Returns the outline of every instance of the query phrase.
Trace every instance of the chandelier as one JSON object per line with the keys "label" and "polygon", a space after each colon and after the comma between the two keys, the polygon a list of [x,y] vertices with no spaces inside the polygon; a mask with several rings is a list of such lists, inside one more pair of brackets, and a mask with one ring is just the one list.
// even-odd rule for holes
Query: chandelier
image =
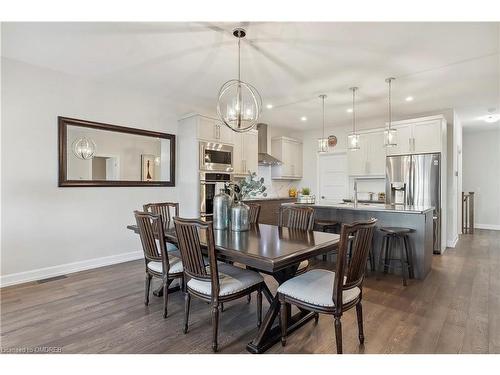
{"label": "chandelier", "polygon": [[240,46],[241,39],[246,36],[246,31],[241,28],[237,28],[233,31],[233,35],[238,39],[238,78],[230,80],[223,84],[219,91],[217,105],[217,113],[222,122],[231,129],[236,132],[245,132],[251,130],[256,125],[260,115],[262,107],[262,99],[255,87],[248,83],[241,81],[241,69]]}
{"label": "chandelier", "polygon": [[85,160],[92,159],[94,156],[96,150],[96,146],[95,142],[91,139],[86,137],[81,138],[77,139],[72,143],[72,150],[75,156],[80,159]]}
{"label": "chandelier", "polygon": [[347,148],[352,151],[355,151],[360,149],[359,142],[359,134],[356,133],[356,127],[355,106],[355,94],[358,89],[357,87],[351,87],[350,89],[352,92],[352,133],[348,135],[347,143],[348,147]]}

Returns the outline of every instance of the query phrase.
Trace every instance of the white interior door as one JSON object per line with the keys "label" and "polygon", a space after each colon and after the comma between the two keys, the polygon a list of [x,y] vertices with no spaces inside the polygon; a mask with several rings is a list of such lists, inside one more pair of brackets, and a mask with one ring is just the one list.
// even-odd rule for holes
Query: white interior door
{"label": "white interior door", "polygon": [[347,155],[344,153],[338,153],[334,154],[318,154],[318,179],[319,203],[324,204],[335,204],[343,201],[343,199],[348,197],[348,183],[347,160]]}

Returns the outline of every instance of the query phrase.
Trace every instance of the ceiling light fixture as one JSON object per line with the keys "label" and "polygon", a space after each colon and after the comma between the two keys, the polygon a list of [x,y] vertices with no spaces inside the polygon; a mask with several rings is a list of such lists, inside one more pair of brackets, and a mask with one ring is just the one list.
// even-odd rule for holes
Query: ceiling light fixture
{"label": "ceiling light fixture", "polygon": [[72,144],[72,151],[75,156],[80,159],[84,160],[88,160],[93,158],[96,150],[96,146],[95,142],[91,139],[86,137],[82,137],[75,140]]}
{"label": "ceiling light fixture", "polygon": [[410,102],[414,100],[414,97],[413,96],[409,96],[404,99],[408,102]]}
{"label": "ceiling light fixture", "polygon": [[356,133],[356,127],[355,106],[355,96],[356,92],[358,89],[358,87],[351,87],[350,89],[352,92],[352,133],[348,135],[347,142],[349,151],[354,151],[359,150],[360,146],[359,145],[359,134]]}
{"label": "ceiling light fixture", "polygon": [[396,138],[397,134],[396,129],[392,129],[392,104],[391,100],[392,90],[392,81],[396,79],[393,77],[388,77],[385,81],[388,85],[388,110],[389,120],[387,129],[384,132],[384,147],[393,147],[397,146],[397,140]]}
{"label": "ceiling light fixture", "polygon": [[271,104],[267,104],[266,107],[268,109],[272,109],[273,107],[273,105]]}
{"label": "ceiling light fixture", "polygon": [[328,95],[322,94],[318,96],[322,101],[322,138],[318,138],[318,152],[322,153],[328,151],[328,138],[325,138],[325,100],[327,96]]}
{"label": "ceiling light fixture", "polygon": [[307,121],[307,117],[305,116],[303,116],[299,119],[302,121]]}
{"label": "ceiling light fixture", "polygon": [[223,123],[235,132],[245,132],[250,130],[255,127],[260,115],[262,107],[262,99],[255,87],[248,83],[241,81],[241,62],[240,45],[241,39],[246,36],[246,31],[241,28],[237,28],[233,31],[233,35],[238,39],[238,79],[232,79],[223,84],[219,91],[217,105],[217,113]]}
{"label": "ceiling light fixture", "polygon": [[484,117],[483,115],[482,120],[488,123],[494,123],[499,121],[500,119],[500,114],[490,114],[485,116]]}
{"label": "ceiling light fixture", "polygon": [[352,113],[353,112],[353,108],[349,108],[345,111],[348,113]]}

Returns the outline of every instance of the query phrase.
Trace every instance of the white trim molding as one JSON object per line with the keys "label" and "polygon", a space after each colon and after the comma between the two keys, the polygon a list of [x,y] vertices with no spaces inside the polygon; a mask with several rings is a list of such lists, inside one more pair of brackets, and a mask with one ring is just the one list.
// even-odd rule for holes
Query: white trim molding
{"label": "white trim molding", "polygon": [[457,243],[459,239],[458,236],[456,238],[452,240],[448,240],[447,243],[447,247],[451,248],[455,248]]}
{"label": "white trim molding", "polygon": [[2,275],[0,278],[0,287],[5,287],[18,284],[35,281],[81,271],[125,262],[140,259],[144,257],[143,251],[134,251],[131,252],[86,260],[48,267],[27,271],[12,274]]}
{"label": "white trim molding", "polygon": [[478,229],[496,230],[500,230],[500,225],[494,224],[475,224],[475,228]]}

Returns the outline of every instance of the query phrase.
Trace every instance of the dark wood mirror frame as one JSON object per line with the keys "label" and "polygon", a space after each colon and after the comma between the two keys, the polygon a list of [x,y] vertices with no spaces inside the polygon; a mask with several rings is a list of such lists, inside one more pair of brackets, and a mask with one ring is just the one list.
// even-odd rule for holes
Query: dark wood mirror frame
{"label": "dark wood mirror frame", "polygon": [[[108,124],[58,116],[58,140],[59,172],[58,187],[82,187],[86,186],[91,187],[117,186],[121,187],[142,186],[175,186],[175,157],[176,153],[175,144],[176,142],[175,135],[171,134]],[[136,181],[118,180],[114,181],[102,180],[67,180],[67,125],[108,131],[125,133],[166,139],[170,140],[170,181]]]}

